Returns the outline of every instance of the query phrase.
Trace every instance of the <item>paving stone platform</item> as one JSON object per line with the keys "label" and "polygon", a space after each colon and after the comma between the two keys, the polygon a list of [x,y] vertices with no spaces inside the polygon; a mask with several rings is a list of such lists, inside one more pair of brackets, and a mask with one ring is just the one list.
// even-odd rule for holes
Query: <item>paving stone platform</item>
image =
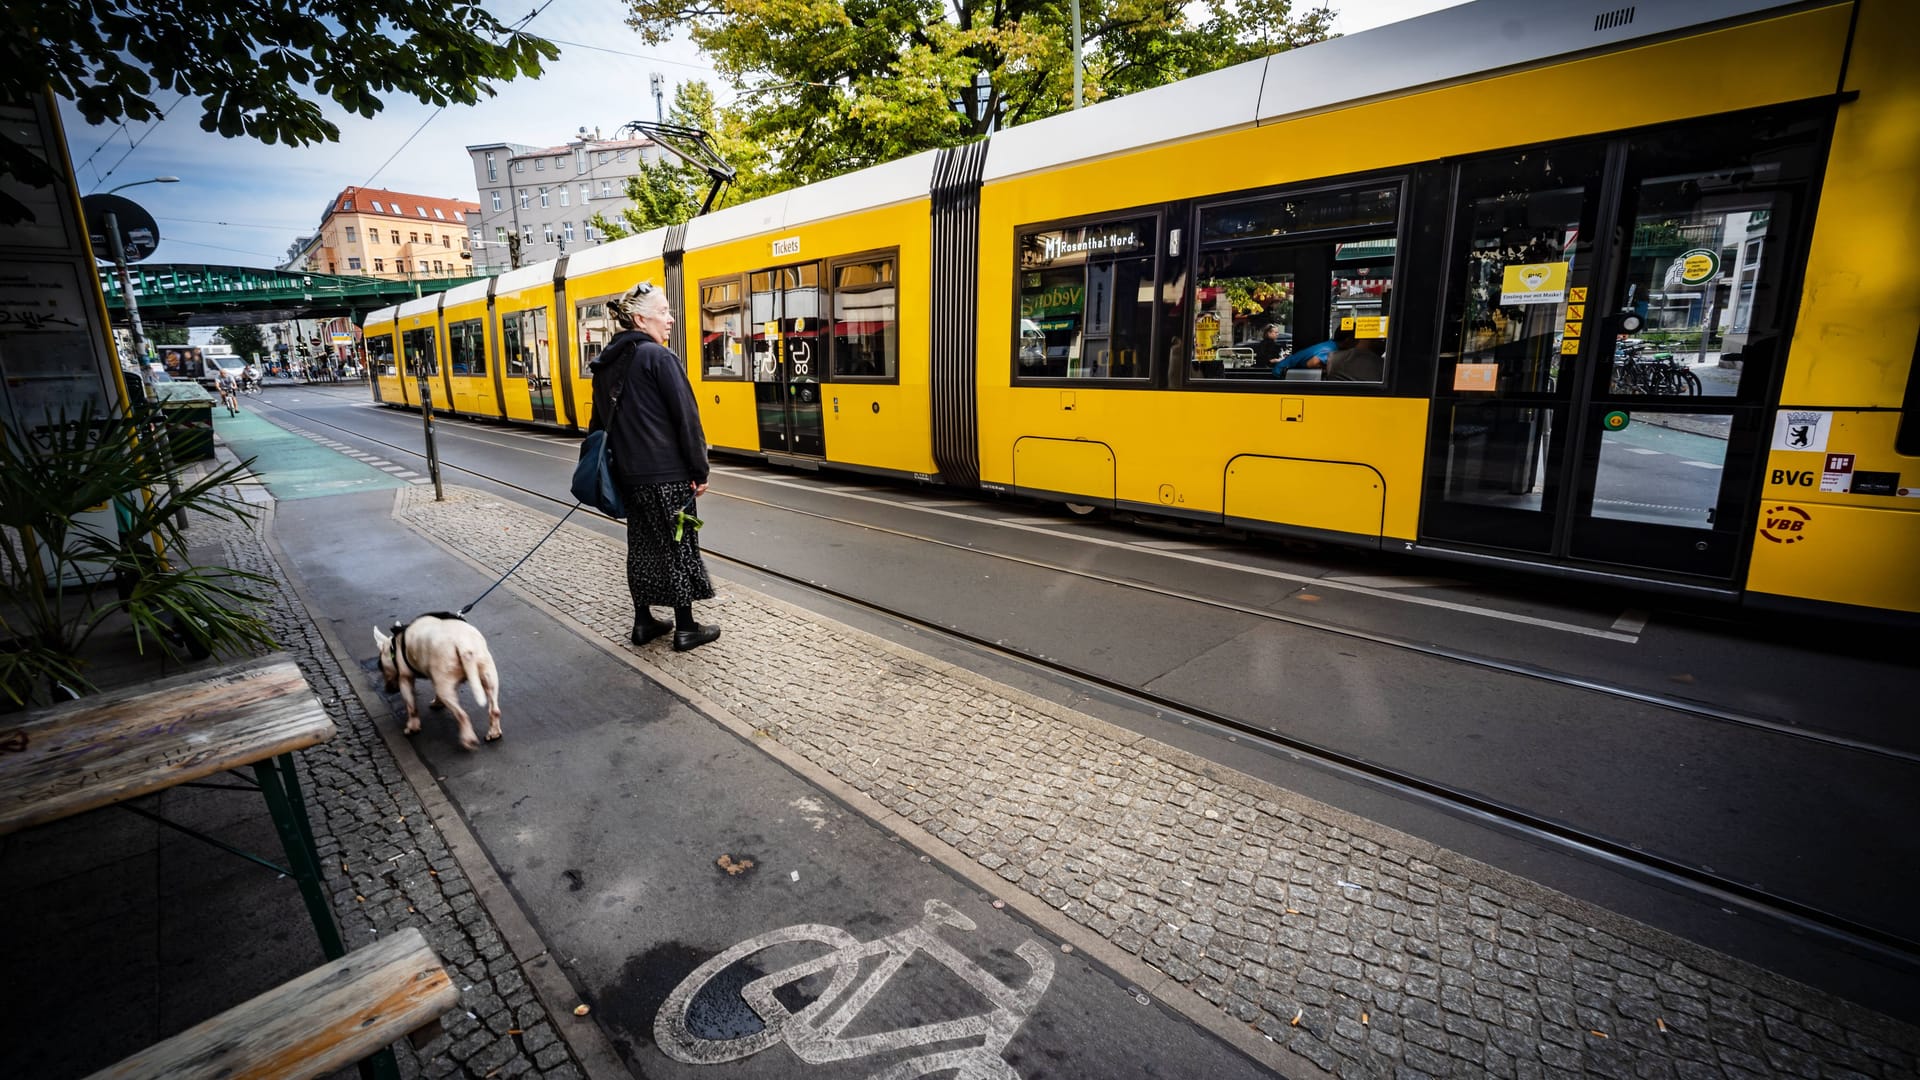
{"label": "paving stone platform", "polygon": [[[983,867],[1158,971],[1327,1073],[1345,1077],[1912,1077],[1920,1060],[1919,1030],[1455,854],[790,605],[718,576],[722,597],[699,611],[725,628],[719,642],[682,655],[651,645],[647,661],[763,736],[937,837],[938,857]],[[631,623],[620,544],[589,530],[564,527],[518,570],[508,584],[622,649]],[[397,517],[494,574],[505,571],[551,528],[554,519],[471,490],[449,488],[445,503],[418,488],[397,492]]]}

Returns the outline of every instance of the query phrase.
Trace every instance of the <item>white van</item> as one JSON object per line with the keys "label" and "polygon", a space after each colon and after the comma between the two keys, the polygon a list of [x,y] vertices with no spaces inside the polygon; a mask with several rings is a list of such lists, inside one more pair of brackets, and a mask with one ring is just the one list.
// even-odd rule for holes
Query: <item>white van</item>
{"label": "white van", "polygon": [[206,354],[204,358],[205,366],[202,380],[210,389],[216,384],[220,374],[224,372],[239,386],[247,363],[237,354],[227,353],[225,354]]}

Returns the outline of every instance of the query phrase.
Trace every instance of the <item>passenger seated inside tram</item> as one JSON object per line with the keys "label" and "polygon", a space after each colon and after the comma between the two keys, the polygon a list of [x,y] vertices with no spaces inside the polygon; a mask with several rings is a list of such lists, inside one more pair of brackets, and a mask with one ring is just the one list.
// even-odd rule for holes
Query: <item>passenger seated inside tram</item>
{"label": "passenger seated inside tram", "polygon": [[1353,339],[1346,348],[1334,352],[1327,360],[1326,379],[1333,380],[1379,382],[1384,375],[1383,339],[1371,337]]}
{"label": "passenger seated inside tram", "polygon": [[[1311,371],[1317,374],[1323,371],[1330,356],[1341,347],[1341,339],[1337,337],[1313,345],[1285,357],[1274,364],[1272,370],[1275,378],[1287,378],[1286,372],[1298,370],[1303,372]],[[1350,332],[1342,331],[1349,343],[1351,339]]]}

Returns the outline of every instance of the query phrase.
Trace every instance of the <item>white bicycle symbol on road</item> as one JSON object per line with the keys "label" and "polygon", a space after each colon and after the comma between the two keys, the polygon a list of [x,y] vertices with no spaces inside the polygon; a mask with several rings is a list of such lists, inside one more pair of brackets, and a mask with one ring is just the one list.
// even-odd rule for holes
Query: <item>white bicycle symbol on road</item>
{"label": "white bicycle symbol on road", "polygon": [[[959,1080],[1021,1080],[1001,1055],[1049,986],[1056,966],[1050,952],[1035,940],[1022,943],[1015,952],[1031,969],[1022,987],[1010,987],[939,937],[941,926],[972,932],[977,924],[941,900],[927,900],[921,922],[892,935],[864,944],[841,928],[819,924],[789,926],[750,938],[720,953],[692,972],[665,1000],[655,1020],[655,1043],[669,1056],[690,1064],[717,1064],[750,1056],[783,1041],[802,1062],[821,1064],[963,1039],[983,1039],[979,1044],[922,1055],[888,1067],[868,1080],[907,1080],[957,1068]],[[843,1034],[916,952],[939,960],[995,1006],[981,1015],[849,1038]],[[689,1029],[689,1009],[710,981],[736,963],[764,949],[793,942],[818,942],[832,947],[828,953],[752,980],[739,994],[765,1025],[761,1031],[734,1038],[706,1038]],[[794,1013],[777,999],[774,991],[830,970],[829,986],[815,999]],[[881,958],[863,977],[861,967],[872,958]]]}

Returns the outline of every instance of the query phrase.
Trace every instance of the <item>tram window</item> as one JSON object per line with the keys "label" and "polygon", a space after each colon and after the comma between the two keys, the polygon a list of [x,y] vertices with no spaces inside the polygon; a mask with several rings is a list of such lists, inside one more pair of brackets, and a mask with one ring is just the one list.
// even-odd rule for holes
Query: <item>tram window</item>
{"label": "tram window", "polygon": [[1617,296],[1643,320],[1641,330],[1616,346],[1607,388],[1614,394],[1753,398],[1763,393],[1783,338],[1786,303],[1783,286],[1786,268],[1796,261],[1793,245],[1806,186],[1814,171],[1821,122],[1811,117],[1762,115],[1736,125],[1690,125],[1634,137],[1630,142],[1623,218],[1632,222],[1628,250],[1617,279]]}
{"label": "tram window", "polygon": [[742,318],[741,284],[738,279],[701,284],[701,365],[704,379],[740,379],[744,373],[744,341],[742,333]]}
{"label": "tram window", "polygon": [[449,357],[451,374],[458,376],[479,376],[487,374],[481,320],[474,319],[454,323],[449,326]]}
{"label": "tram window", "polygon": [[[1461,166],[1460,234],[1454,250],[1465,252],[1460,287],[1451,298],[1440,375],[1441,388],[1468,386],[1504,393],[1569,394],[1569,380],[1559,377],[1563,367],[1570,370],[1580,342],[1565,332],[1577,308],[1585,317],[1584,296],[1590,283],[1597,183],[1603,152],[1597,145],[1575,145],[1489,156]],[[1478,380],[1482,370],[1495,376],[1489,384]],[[1466,372],[1448,365],[1474,365]]]}
{"label": "tram window", "polygon": [[437,354],[435,350],[435,333],[433,327],[425,327],[403,332],[402,336],[403,356],[407,374],[411,376],[439,374]]}
{"label": "tram window", "polygon": [[1389,307],[1397,249],[1396,231],[1401,187],[1397,182],[1360,188],[1286,194],[1202,208],[1199,218],[1200,247],[1190,328],[1193,346],[1187,371],[1190,380],[1231,380],[1241,385],[1331,379],[1377,383],[1383,379],[1388,351]]}
{"label": "tram window", "polygon": [[548,343],[546,339],[546,312],[543,308],[515,313],[507,313],[501,316],[502,352],[506,364],[505,373],[511,376],[538,376],[544,381],[547,375]]}
{"label": "tram window", "polygon": [[1101,380],[1149,378],[1156,293],[1155,256],[1158,232],[1156,219],[1143,217],[1019,233],[1019,313],[1015,333],[1016,376]]}
{"label": "tram window", "polygon": [[370,365],[378,375],[390,377],[396,375],[393,340],[389,333],[368,334],[365,339]]}
{"label": "tram window", "polygon": [[897,284],[895,280],[896,260],[880,259],[836,265],[832,271],[833,325],[831,343],[831,371],[835,377],[897,379]]}
{"label": "tram window", "polygon": [[592,378],[591,365],[619,330],[608,308],[609,297],[600,297],[580,303],[576,308],[578,332],[579,375],[582,379]]}

